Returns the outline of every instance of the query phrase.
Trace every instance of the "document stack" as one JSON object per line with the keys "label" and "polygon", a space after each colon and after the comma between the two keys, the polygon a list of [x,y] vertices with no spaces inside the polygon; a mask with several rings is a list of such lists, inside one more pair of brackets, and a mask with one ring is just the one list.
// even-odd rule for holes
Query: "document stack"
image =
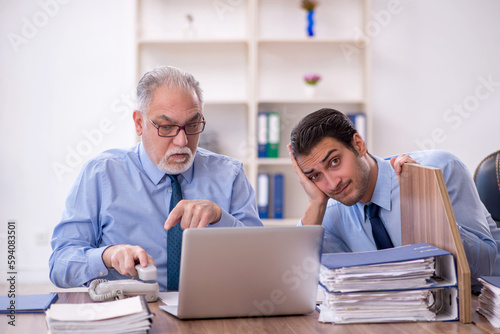
{"label": "document stack", "polygon": [[500,277],[486,276],[478,278],[482,285],[481,293],[478,299],[479,303],[477,310],[482,315],[495,327],[500,327]]}
{"label": "document stack", "polygon": [[458,316],[458,299],[457,281],[454,258],[451,253],[424,243],[368,252],[322,254],[319,284],[325,293],[320,308],[319,322],[343,323],[365,323],[456,320]]}
{"label": "document stack", "polygon": [[46,311],[46,319],[50,334],[61,333],[109,333],[147,333],[151,327],[151,319],[154,315],[149,309],[144,296],[138,296],[129,298],[107,302],[78,304],[52,304],[50,308]]}

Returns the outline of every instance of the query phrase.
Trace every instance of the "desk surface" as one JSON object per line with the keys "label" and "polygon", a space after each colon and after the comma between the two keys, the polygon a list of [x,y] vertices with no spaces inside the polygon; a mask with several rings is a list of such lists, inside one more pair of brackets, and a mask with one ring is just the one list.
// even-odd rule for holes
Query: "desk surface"
{"label": "desk surface", "polygon": [[[308,315],[260,318],[217,319],[205,320],[179,320],[160,309],[158,302],[148,304],[151,310],[155,315],[150,333],[291,333],[338,333],[363,334],[367,333],[382,334],[399,333],[397,334],[412,333],[483,333],[487,332],[496,333],[494,329],[485,318],[473,311],[473,324],[464,324],[457,321],[447,322],[388,323],[384,324],[360,324],[338,325],[318,323],[318,312],[314,312]],[[0,326],[0,332],[8,334],[13,333],[47,333],[47,327],[44,314],[16,314],[16,327],[9,326],[6,319],[2,319]],[[57,303],[85,303],[92,302],[86,292],[58,292],[59,298]],[[472,301],[474,311],[477,304],[477,297],[473,296]]]}

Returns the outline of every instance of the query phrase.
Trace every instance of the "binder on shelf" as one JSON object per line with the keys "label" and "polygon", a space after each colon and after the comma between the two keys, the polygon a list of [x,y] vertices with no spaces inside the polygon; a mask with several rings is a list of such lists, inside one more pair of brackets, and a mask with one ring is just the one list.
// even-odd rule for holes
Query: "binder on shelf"
{"label": "binder on shelf", "polygon": [[268,127],[267,158],[279,158],[279,151],[281,131],[280,132],[281,126],[281,118],[279,112],[268,112]]}
{"label": "binder on shelf", "polygon": [[358,113],[349,114],[348,117],[351,121],[357,130],[359,135],[360,135],[365,142],[367,139],[366,134],[367,136],[366,125],[366,114],[360,112]]}
{"label": "binder on shelf", "polygon": [[269,218],[269,174],[265,173],[259,173],[257,181],[257,196],[258,208],[259,218],[264,219]]}
{"label": "binder on shelf", "polygon": [[257,126],[257,130],[258,152],[258,157],[261,158],[266,158],[267,156],[268,131],[268,113],[263,111],[258,113]]}
{"label": "binder on shelf", "polygon": [[275,219],[283,219],[283,213],[284,191],[284,175],[280,173],[273,175],[273,198],[272,196],[273,204],[273,215]]}
{"label": "binder on shelf", "polygon": [[323,288],[324,297],[320,307],[319,322],[348,323],[390,322],[413,321],[446,321],[458,319],[458,294],[456,270],[454,256],[449,252],[425,243],[421,243],[381,250],[365,252],[322,254],[319,285]]}

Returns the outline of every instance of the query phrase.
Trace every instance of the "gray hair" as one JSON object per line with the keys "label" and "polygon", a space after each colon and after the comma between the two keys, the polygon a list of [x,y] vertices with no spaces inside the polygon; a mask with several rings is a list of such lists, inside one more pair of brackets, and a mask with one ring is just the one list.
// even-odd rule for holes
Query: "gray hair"
{"label": "gray hair", "polygon": [[170,66],[160,66],[144,74],[144,75],[140,80],[137,87],[137,97],[138,109],[140,112],[145,114],[149,112],[149,107],[152,101],[152,98],[154,93],[158,87],[162,86],[168,89],[179,89],[191,92],[194,91],[202,107],[204,103],[202,90],[201,90],[199,82],[194,78],[194,76],[178,68]]}

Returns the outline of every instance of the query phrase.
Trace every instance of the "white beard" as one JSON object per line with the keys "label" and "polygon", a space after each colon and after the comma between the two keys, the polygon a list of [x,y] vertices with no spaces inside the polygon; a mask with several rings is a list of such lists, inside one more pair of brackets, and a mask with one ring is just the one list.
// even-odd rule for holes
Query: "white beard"
{"label": "white beard", "polygon": [[[194,159],[194,155],[188,147],[184,147],[182,148],[175,148],[171,150],[166,152],[165,156],[162,159],[157,166],[160,170],[167,174],[174,174],[172,175],[180,174],[186,171],[192,164]],[[187,154],[188,156],[187,160],[183,161],[174,161],[179,164],[174,164],[167,162],[170,156],[176,154]]]}

